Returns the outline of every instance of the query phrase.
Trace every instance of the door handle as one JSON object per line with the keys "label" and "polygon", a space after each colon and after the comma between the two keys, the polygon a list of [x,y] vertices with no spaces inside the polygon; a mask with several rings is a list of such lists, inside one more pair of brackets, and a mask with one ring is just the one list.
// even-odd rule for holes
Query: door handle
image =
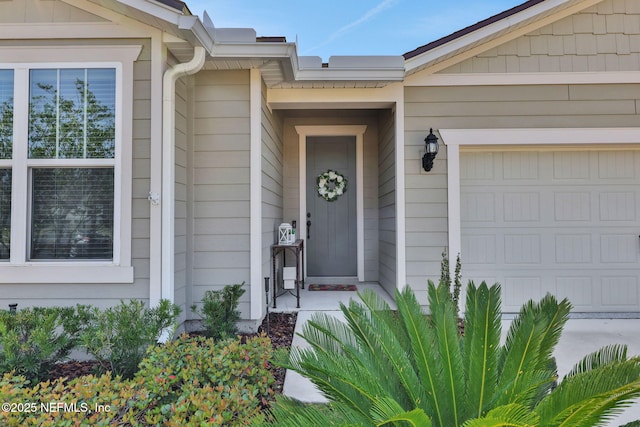
{"label": "door handle", "polygon": [[309,212],[307,213],[306,230],[306,238],[309,239],[310,239],[310,232],[311,222],[310,217],[311,219],[311,213]]}

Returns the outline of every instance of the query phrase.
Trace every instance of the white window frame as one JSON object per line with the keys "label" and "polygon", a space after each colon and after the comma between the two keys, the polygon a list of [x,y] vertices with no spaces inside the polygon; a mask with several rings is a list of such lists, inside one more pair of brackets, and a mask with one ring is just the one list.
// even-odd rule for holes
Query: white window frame
{"label": "white window frame", "polygon": [[[133,64],[142,49],[139,45],[120,46],[79,46],[19,48],[15,47],[0,47],[0,69],[14,69],[14,126],[12,160],[0,160],[0,167],[10,167],[12,171],[11,254],[8,262],[0,262],[0,283],[52,283],[133,283],[133,269],[131,261],[132,144]],[[29,169],[39,166],[54,167],[74,167],[108,166],[114,168],[114,209],[113,260],[29,260],[28,255],[30,224]],[[113,159],[28,159],[28,148],[29,74],[31,69],[66,69],[115,68],[116,81],[115,110],[115,155]]]}

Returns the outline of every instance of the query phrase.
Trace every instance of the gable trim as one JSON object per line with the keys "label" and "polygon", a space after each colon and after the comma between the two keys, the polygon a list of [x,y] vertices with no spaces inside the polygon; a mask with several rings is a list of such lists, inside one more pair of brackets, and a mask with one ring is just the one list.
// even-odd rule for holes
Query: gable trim
{"label": "gable trim", "polygon": [[432,73],[445,69],[462,61],[554,22],[597,4],[603,0],[584,0],[571,5],[572,0],[546,0],[517,13],[468,33],[462,35],[442,45],[437,46],[418,55],[408,58],[405,63],[406,76],[425,69]]}

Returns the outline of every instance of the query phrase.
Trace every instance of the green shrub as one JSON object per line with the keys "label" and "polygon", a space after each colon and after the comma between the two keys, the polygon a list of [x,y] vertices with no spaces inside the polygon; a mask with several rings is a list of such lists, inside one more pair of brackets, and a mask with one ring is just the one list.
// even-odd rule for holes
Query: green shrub
{"label": "green shrub", "polygon": [[158,405],[145,410],[145,416],[151,424],[162,421],[166,425],[182,426],[187,419],[195,425],[249,425],[250,418],[260,417],[261,411],[273,394],[271,387],[275,381],[267,367],[271,354],[271,344],[267,337],[256,337],[242,342],[235,338],[215,342],[203,337],[188,338],[184,336],[174,341],[151,349],[140,366],[140,370],[136,377],[139,386],[144,388],[157,399]]}
{"label": "green shrub", "polygon": [[484,283],[477,287],[471,282],[467,289],[464,336],[460,334],[454,305],[449,287],[443,284],[437,287],[430,281],[428,290],[430,316],[426,316],[410,288],[396,292],[397,316],[384,300],[371,291],[360,294],[363,303],[352,301],[347,305],[341,305],[346,324],[326,314],[317,314],[303,327],[303,337],[311,344],[309,349],[293,348],[289,357],[280,364],[307,377],[329,398],[331,411],[319,410],[317,406],[305,406],[292,399],[281,398],[273,409],[276,426],[325,425],[381,425],[394,424],[444,427],[517,426],[560,426],[585,427],[600,425],[640,395],[640,357],[627,358],[626,346],[612,345],[588,355],[554,388],[557,376],[553,354],[571,307],[566,299],[559,302],[549,294],[538,303],[529,301],[512,322],[505,343],[501,344],[501,301],[499,284],[489,287]]}
{"label": "green shrub", "polygon": [[157,341],[165,329],[170,329],[172,334],[180,311],[179,307],[163,299],[158,306],[153,308],[146,308],[142,301],[132,300],[104,310],[93,309],[88,324],[81,334],[81,344],[99,363],[103,372],[110,371],[115,375],[120,375],[126,378],[131,378],[136,371],[148,347]]}
{"label": "green shrub", "polygon": [[68,307],[38,307],[22,309],[15,312],[0,310],[0,374],[7,372],[14,371],[31,381],[37,382],[46,378],[52,365],[66,358],[70,352],[77,344],[78,337],[84,325],[88,310],[86,306],[77,306],[76,308]]}
{"label": "green shrub", "polygon": [[237,331],[237,323],[240,318],[240,314],[237,310],[240,297],[245,293],[244,282],[242,284],[228,285],[224,287],[222,291],[214,291],[210,290],[206,291],[202,303],[202,307],[200,311],[194,304],[190,309],[202,318],[204,323],[206,336],[215,339],[222,339],[234,335]]}
{"label": "green shrub", "polygon": [[[66,383],[60,380],[45,382],[31,388],[23,377],[6,375],[0,379],[0,402],[37,402],[37,411],[0,412],[0,426],[45,426],[56,427],[81,425],[104,426],[110,425],[143,426],[246,426],[264,423],[264,405],[272,396],[271,386],[274,380],[266,365],[271,353],[271,344],[267,337],[257,337],[241,342],[237,338],[213,343],[212,339],[181,337],[166,344],[151,347],[140,365],[140,369],[131,380],[123,380],[108,373],[99,377],[91,376],[81,377]],[[61,402],[71,405],[66,410],[44,411],[39,406],[41,402],[46,404]]]}

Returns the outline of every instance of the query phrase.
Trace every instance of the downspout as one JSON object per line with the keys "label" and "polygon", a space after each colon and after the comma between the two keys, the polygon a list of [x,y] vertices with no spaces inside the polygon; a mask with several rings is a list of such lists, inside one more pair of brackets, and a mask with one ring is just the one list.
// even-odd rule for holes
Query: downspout
{"label": "downspout", "polygon": [[181,77],[193,74],[201,70],[205,61],[206,51],[204,47],[195,46],[193,58],[189,62],[179,64],[166,70],[163,76],[162,137],[162,216],[161,291],[161,298],[174,302],[174,273],[175,263],[174,256],[175,238],[174,234],[175,222],[175,101],[175,83]]}

